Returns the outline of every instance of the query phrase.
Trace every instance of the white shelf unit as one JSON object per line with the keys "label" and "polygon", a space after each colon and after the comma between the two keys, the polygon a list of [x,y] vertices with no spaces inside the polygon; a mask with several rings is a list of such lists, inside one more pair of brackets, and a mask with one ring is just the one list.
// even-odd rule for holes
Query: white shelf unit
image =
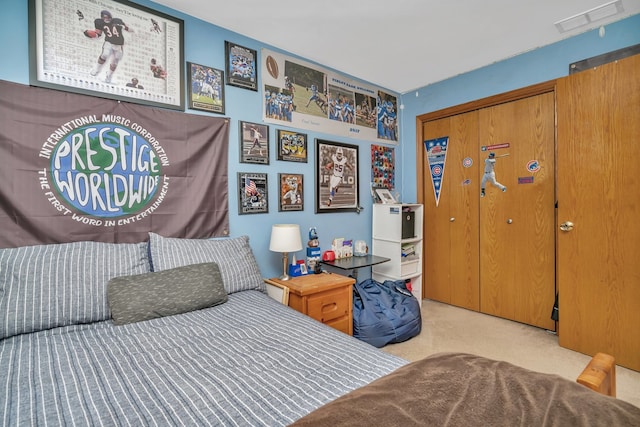
{"label": "white shelf unit", "polygon": [[[423,218],[423,206],[419,204],[373,204],[372,254],[389,258],[390,261],[372,266],[372,278],[377,281],[394,280],[401,280],[410,281],[413,293],[422,306],[422,294],[423,232],[422,228]],[[411,254],[403,257],[403,248],[407,251],[413,249]],[[411,222],[413,226],[413,233],[406,234],[411,228]]]}

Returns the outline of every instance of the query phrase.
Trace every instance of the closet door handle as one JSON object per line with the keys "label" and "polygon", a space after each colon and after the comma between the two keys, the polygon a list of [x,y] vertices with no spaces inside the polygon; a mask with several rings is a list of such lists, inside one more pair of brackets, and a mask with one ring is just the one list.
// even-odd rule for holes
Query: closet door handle
{"label": "closet door handle", "polygon": [[456,221],[455,220],[455,217],[451,217],[449,221],[452,222]]}
{"label": "closet door handle", "polygon": [[567,232],[572,230],[574,228],[574,224],[568,220],[560,225],[560,230]]}

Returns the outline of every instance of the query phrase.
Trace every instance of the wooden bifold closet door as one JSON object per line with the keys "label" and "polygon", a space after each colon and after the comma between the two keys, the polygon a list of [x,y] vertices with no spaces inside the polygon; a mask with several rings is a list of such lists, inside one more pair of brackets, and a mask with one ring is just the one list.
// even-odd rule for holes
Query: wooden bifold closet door
{"label": "wooden bifold closet door", "polygon": [[[423,192],[425,219],[425,294],[428,298],[552,330],[556,326],[550,316],[555,296],[555,105],[553,91],[422,123],[422,140],[449,137],[447,153],[438,206],[436,206],[428,161],[423,159],[422,170],[426,171]],[[484,161],[490,151],[499,156],[495,168],[497,181],[506,186],[506,192],[487,184],[484,198],[480,196],[480,184],[484,171]]]}
{"label": "wooden bifold closet door", "polygon": [[[479,161],[467,167],[463,166],[463,159],[477,157],[478,147],[478,111],[473,111],[437,120],[426,122],[423,127],[424,140],[434,139],[445,136],[449,136],[449,141],[443,179],[438,206],[436,208],[434,191],[430,182],[425,182],[424,215],[425,215],[423,231],[424,235],[425,297],[476,311],[480,310],[479,299],[479,186],[478,175]],[[429,172],[429,167],[425,160],[424,170]],[[424,180],[430,181],[428,174]]]}

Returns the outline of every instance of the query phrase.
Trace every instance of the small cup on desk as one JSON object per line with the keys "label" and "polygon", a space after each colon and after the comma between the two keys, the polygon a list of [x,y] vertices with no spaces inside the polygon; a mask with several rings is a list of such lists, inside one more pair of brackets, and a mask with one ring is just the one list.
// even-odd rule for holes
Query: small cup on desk
{"label": "small cup on desk", "polygon": [[326,250],[322,255],[322,260],[325,261],[335,261],[335,252],[332,250]]}

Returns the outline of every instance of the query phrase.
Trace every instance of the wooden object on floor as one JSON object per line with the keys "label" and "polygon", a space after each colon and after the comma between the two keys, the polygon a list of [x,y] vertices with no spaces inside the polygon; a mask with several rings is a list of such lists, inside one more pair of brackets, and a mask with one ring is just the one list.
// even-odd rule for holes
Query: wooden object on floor
{"label": "wooden object on floor", "polygon": [[609,396],[616,397],[615,361],[613,356],[603,353],[597,353],[591,360],[577,379],[577,382],[599,393]]}

